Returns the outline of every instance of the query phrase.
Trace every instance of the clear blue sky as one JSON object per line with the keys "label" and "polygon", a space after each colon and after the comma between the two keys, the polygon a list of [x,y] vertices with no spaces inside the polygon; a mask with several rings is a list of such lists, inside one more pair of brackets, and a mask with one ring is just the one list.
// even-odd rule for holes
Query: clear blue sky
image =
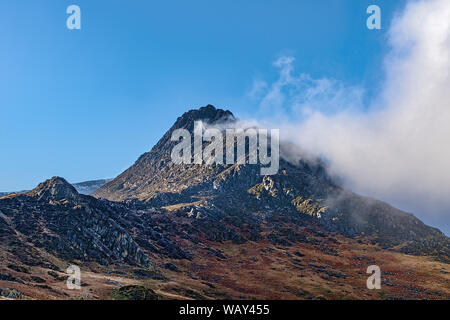
{"label": "clear blue sky", "polygon": [[[375,90],[382,75],[381,60],[385,50],[386,30],[392,14],[403,5],[404,1],[381,0],[277,1],[264,0],[226,1],[185,1],[15,0],[0,2],[0,151],[0,192],[32,188],[46,178],[56,175],[62,176],[72,182],[114,177],[129,166],[144,152],[148,151],[177,118],[187,109],[208,104],[228,108],[236,114],[251,114],[255,106],[245,97],[255,76],[276,77],[276,71],[271,64],[282,52],[296,56],[296,69],[317,77],[324,76],[337,78],[349,84],[362,84]],[[372,3],[382,8],[382,31],[369,31],[366,27],[366,8]],[[82,30],[66,29],[66,7],[72,4],[80,5],[82,14]]]}

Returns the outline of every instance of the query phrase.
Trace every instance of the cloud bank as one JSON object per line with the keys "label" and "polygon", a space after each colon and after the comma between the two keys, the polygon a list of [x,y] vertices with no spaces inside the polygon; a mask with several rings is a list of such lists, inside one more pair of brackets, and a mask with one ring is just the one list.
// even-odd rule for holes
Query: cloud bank
{"label": "cloud bank", "polygon": [[250,95],[259,101],[262,114],[273,115],[270,126],[282,128],[285,137],[309,152],[323,156],[329,162],[331,171],[345,180],[347,186],[358,192],[376,197],[415,213],[426,221],[440,221],[439,227],[450,232],[450,0],[411,1],[399,16],[395,17],[388,32],[390,50],[384,60],[385,77],[380,94],[367,105],[363,103],[364,87],[347,87],[337,80],[329,79],[314,79],[304,74],[296,74],[293,66],[294,58],[287,56],[279,58],[274,64],[279,70],[279,79],[270,84],[258,79]]}

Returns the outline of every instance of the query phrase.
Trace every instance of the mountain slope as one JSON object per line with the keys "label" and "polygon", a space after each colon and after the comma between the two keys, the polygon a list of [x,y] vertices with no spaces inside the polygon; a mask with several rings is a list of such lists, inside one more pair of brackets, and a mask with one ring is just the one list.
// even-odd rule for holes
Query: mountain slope
{"label": "mountain slope", "polygon": [[33,246],[44,249],[48,253],[54,254],[69,261],[81,260],[96,261],[104,264],[116,261],[123,261],[134,264],[149,265],[148,259],[139,249],[139,247],[124,228],[126,224],[117,209],[108,204],[91,197],[79,194],[74,187],[61,178],[55,177],[40,184],[34,189],[24,194],[13,194],[0,199],[0,218],[6,228],[15,232],[10,232],[11,236],[20,239],[25,246]]}

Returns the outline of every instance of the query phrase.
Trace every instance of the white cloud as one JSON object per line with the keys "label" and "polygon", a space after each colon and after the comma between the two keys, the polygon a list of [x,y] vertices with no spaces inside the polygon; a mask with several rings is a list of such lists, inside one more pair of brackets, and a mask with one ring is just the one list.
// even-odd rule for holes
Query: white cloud
{"label": "white cloud", "polygon": [[[274,62],[280,71],[279,79],[271,85],[266,85],[261,101],[262,110],[276,110],[277,119],[272,121],[272,127],[279,126],[289,133],[288,138],[310,152],[321,155],[329,160],[333,172],[345,179],[348,186],[358,192],[368,194],[392,202],[406,210],[412,210],[422,217],[444,217],[450,220],[450,1],[446,0],[411,1],[401,14],[395,18],[389,31],[390,52],[385,59],[385,79],[381,94],[365,109],[362,100],[364,90],[360,87],[347,87],[338,81],[330,79],[314,79],[304,74],[294,75],[293,57],[283,57]],[[298,121],[287,121],[283,114],[297,115],[302,119]]]}

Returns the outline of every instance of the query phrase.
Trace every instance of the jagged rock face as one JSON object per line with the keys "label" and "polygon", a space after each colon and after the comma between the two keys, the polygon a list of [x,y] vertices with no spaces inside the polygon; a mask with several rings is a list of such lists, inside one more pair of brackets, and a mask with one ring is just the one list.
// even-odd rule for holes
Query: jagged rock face
{"label": "jagged rock face", "polygon": [[[135,209],[127,206],[99,200],[92,197],[78,194],[75,189],[62,178],[55,177],[42,183],[35,189],[25,194],[16,194],[0,199],[0,237],[8,241],[12,239],[20,240],[23,246],[42,248],[47,252],[54,254],[68,261],[94,261],[103,264],[118,262],[149,267],[150,263],[148,255],[152,252],[159,252],[175,258],[184,258],[188,256],[184,252],[169,240],[165,241],[163,248],[155,242],[164,238],[161,234],[157,240],[147,236],[153,232],[152,226],[156,226],[157,222],[149,215],[142,219],[134,213]],[[129,234],[133,230],[133,237]]]}
{"label": "jagged rock face", "polygon": [[291,212],[295,210],[297,214],[306,215],[312,217],[329,231],[336,231],[350,237],[363,235],[371,237],[384,248],[391,248],[402,244],[401,252],[418,255],[433,255],[444,261],[449,261],[450,253],[450,241],[441,231],[426,225],[410,213],[406,213],[378,200],[360,196],[322,180],[320,181],[304,176],[302,180],[292,179],[292,176],[297,177],[304,173],[297,172],[295,167],[290,169],[286,167],[281,175],[270,177],[263,177],[260,182],[248,190],[249,194],[255,197],[263,208],[276,208],[283,212]]}
{"label": "jagged rock face", "polygon": [[[279,173],[273,176],[260,176],[260,165],[176,165],[171,161],[170,153],[175,143],[169,140],[174,129],[181,128],[188,129],[192,134],[195,120],[201,120],[211,124],[232,122],[236,120],[231,112],[209,106],[196,110],[192,110],[184,114],[149,152],[142,155],[132,167],[95,192],[95,196],[117,201],[132,199],[144,200],[153,206],[163,206],[194,202],[200,199],[208,199],[209,203],[204,209],[206,214],[194,224],[206,232],[209,226],[212,239],[239,239],[244,242],[249,238],[258,238],[259,226],[272,220],[282,224],[293,222],[300,226],[310,218],[330,231],[337,231],[351,237],[358,235],[372,236],[383,246],[389,248],[400,245],[405,252],[417,254],[450,255],[450,241],[439,230],[426,226],[411,214],[405,213],[377,200],[362,197],[345,190],[334,183],[328,175],[320,160],[306,157],[297,161],[287,160],[281,155]],[[280,234],[278,226],[272,225],[271,239],[278,239]],[[249,229],[249,224],[243,223],[242,218],[251,221],[249,232],[239,225],[244,225]],[[229,231],[223,233],[219,232],[219,224]],[[229,208],[232,208],[237,217],[231,218]]]}

